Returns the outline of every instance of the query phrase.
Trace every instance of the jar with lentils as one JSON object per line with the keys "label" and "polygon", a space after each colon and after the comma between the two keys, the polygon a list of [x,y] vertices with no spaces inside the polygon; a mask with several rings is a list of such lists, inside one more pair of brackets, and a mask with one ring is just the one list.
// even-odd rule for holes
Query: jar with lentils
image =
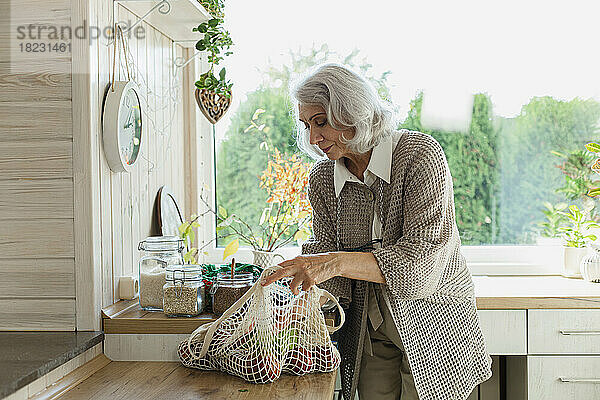
{"label": "jar with lentils", "polygon": [[211,289],[213,312],[216,316],[220,316],[229,308],[251,288],[253,284],[253,274],[250,272],[236,272],[233,276],[228,272],[218,273],[215,283]]}

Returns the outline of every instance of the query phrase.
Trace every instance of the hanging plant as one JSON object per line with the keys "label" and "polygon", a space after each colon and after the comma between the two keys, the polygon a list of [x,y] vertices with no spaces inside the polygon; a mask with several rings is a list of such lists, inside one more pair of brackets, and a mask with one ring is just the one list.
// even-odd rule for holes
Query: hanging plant
{"label": "hanging plant", "polygon": [[212,18],[192,30],[204,35],[195,45],[196,49],[200,51],[206,51],[208,55],[209,70],[202,74],[195,83],[196,91],[196,100],[200,109],[209,121],[214,124],[223,116],[231,104],[232,90],[233,85],[226,77],[226,67],[221,68],[219,73],[215,75],[216,68],[225,56],[233,54],[229,49],[233,44],[229,32],[223,28],[224,16],[223,10],[224,6],[223,0],[199,0],[203,7],[211,14]]}

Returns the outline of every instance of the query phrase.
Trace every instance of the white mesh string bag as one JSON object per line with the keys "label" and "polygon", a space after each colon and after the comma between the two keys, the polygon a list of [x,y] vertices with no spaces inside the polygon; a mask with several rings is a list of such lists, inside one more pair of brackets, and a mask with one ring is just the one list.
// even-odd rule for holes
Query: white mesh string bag
{"label": "white mesh string bag", "polygon": [[[294,295],[289,288],[290,278],[285,278],[265,287],[260,284],[260,280],[281,267],[276,266],[264,270],[259,280],[215,322],[203,325],[194,331],[189,338],[179,345],[178,352],[181,362],[187,367],[209,370],[219,370],[239,377],[251,383],[268,383],[278,379],[282,372],[300,375],[315,372],[328,372],[336,370],[340,363],[340,354],[330,340],[330,335],[342,326],[345,319],[345,315],[336,298],[326,291],[313,285],[308,291],[300,291],[299,295]],[[319,304],[321,295],[335,302],[340,313],[340,325],[333,327],[327,326]]]}

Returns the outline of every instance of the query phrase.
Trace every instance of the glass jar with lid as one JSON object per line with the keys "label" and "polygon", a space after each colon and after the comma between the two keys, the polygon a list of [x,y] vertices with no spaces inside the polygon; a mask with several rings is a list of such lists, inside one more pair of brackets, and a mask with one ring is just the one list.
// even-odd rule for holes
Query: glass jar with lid
{"label": "glass jar with lid", "polygon": [[253,274],[250,272],[236,272],[233,276],[228,272],[223,272],[218,274],[211,290],[213,310],[213,312],[216,316],[220,316],[240,298],[241,298],[244,293],[252,287],[253,283]]}
{"label": "glass jar with lid", "polygon": [[198,315],[203,310],[204,304],[204,284],[202,278],[201,266],[193,264],[187,264],[183,265],[171,265],[166,268],[166,282],[163,288],[163,311],[168,316],[181,316],[190,317]]}
{"label": "glass jar with lid", "polygon": [[176,236],[152,236],[139,243],[138,249],[145,252],[139,261],[139,286],[140,290],[139,299],[140,307],[145,310],[162,310],[163,304],[163,287],[165,283],[166,272],[166,268],[171,265],[179,265],[183,264],[183,260],[182,251],[184,247],[183,240]]}

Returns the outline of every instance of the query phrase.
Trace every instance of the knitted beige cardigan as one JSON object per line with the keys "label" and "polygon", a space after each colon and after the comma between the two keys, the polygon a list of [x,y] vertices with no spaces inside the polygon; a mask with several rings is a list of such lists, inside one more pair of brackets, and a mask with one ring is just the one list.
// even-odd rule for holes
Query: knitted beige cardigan
{"label": "knitted beige cardigan", "polygon": [[[461,243],[455,220],[452,177],[442,148],[432,136],[415,131],[401,130],[393,133],[401,136],[393,152],[390,183],[378,178],[371,188],[357,183],[347,182],[336,200],[334,186],[334,160],[319,160],[311,170],[309,181],[309,199],[313,209],[313,235],[302,247],[302,254],[313,254],[361,246],[371,240],[373,213],[377,212],[382,222],[382,247],[372,251],[387,283],[381,287],[405,349],[420,400],[463,400],[471,393],[474,387],[491,376],[491,359],[486,349],[477,313],[472,279],[460,250]],[[342,355],[341,374],[344,399],[354,399],[358,379],[366,329],[368,302],[368,282],[336,277],[318,285],[349,303],[345,323],[339,335],[339,348]]]}

